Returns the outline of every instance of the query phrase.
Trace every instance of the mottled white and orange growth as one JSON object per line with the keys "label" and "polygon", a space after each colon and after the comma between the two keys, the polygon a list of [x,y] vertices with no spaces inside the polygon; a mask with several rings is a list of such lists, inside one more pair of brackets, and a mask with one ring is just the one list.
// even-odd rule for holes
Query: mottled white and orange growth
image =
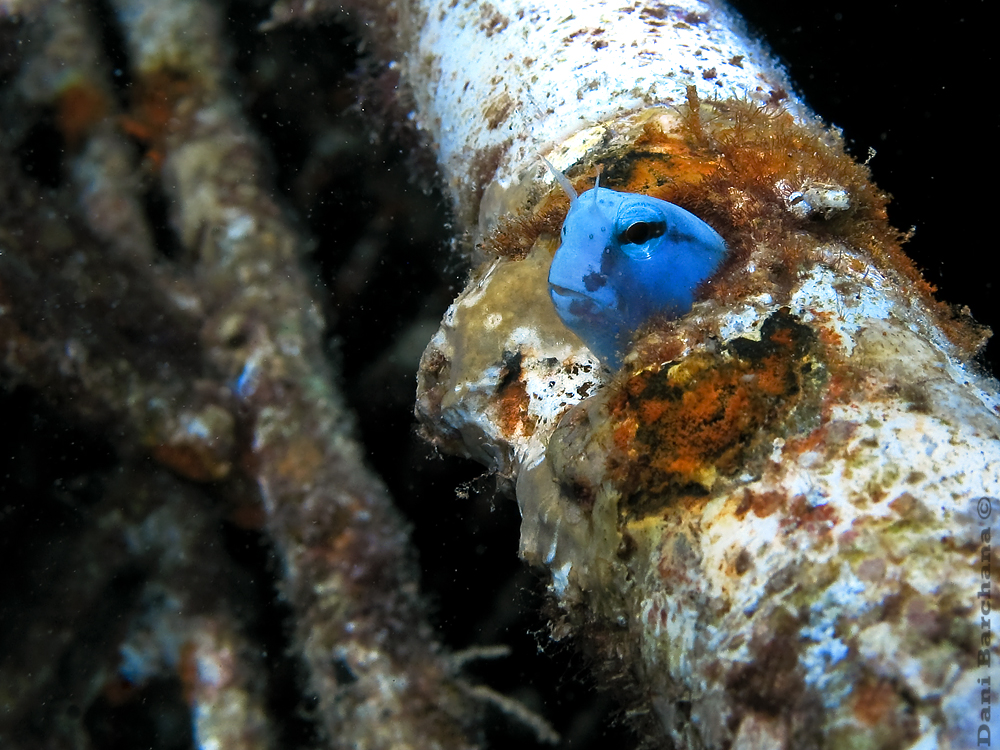
{"label": "mottled white and orange growth", "polygon": [[[763,52],[738,35],[738,24],[718,3],[632,4],[610,8],[595,2],[563,8],[509,2],[447,10],[411,3],[412,52],[405,65],[421,106],[417,118],[438,146],[442,168],[482,264],[449,312],[423,358],[417,411],[430,438],[450,450],[474,456],[514,481],[522,515],[521,556],[548,571],[560,614],[552,623],[554,637],[580,636],[648,734],[675,748],[960,748],[974,736],[980,693],[977,665],[997,647],[982,640],[979,625],[983,534],[1000,512],[1000,401],[995,383],[969,363],[989,332],[942,304],[901,249],[903,238],[886,220],[887,198],[845,151],[839,134],[816,122]],[[546,272],[569,203],[533,154],[542,151],[581,190],[601,171],[601,185],[666,199],[700,216],[722,235],[731,253],[720,272],[701,287],[692,312],[674,321],[654,320],[636,335],[619,373],[602,369],[580,340],[561,327],[544,293]]]}

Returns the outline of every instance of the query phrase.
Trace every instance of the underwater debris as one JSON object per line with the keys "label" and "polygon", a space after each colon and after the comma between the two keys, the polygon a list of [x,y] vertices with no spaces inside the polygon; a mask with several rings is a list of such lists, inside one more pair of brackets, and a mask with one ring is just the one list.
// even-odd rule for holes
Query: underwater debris
{"label": "underwater debris", "polygon": [[[600,14],[606,45],[581,47],[575,35],[553,37],[557,9],[515,20],[491,38],[460,12],[432,18],[406,53],[411,87],[436,92],[420,111],[459,206],[468,205],[469,164],[453,162],[457,155],[492,149],[493,180],[462,216],[490,254],[447,314],[422,363],[417,413],[435,444],[484,460],[513,481],[522,518],[520,554],[548,572],[555,609],[552,637],[580,639],[650,736],[671,747],[740,748],[768,738],[768,747],[902,747],[922,742],[961,747],[969,727],[959,705],[973,706],[978,668],[998,647],[977,642],[975,603],[963,589],[980,553],[977,507],[995,510],[1000,497],[1000,398],[996,382],[978,375],[969,361],[985,340],[981,327],[957,319],[899,248],[903,237],[886,222],[887,197],[872,185],[866,168],[847,156],[840,135],[812,118],[760,51],[725,32],[733,28],[719,6],[691,2],[649,16],[678,47],[658,49],[644,38],[645,86],[657,92],[653,101],[632,101],[614,72],[598,75],[634,33],[632,9],[576,4],[567,22],[582,28]],[[649,314],[615,373],[604,371],[577,394],[566,374],[593,365],[568,329],[560,337],[540,294],[568,207],[547,173],[529,160],[525,142],[543,139],[545,157],[567,173],[574,193],[601,173],[601,186],[669,201],[703,218],[724,238],[730,254],[688,313],[674,320]],[[530,96],[546,100],[549,109],[516,108],[501,143],[486,118],[498,89],[517,102],[530,97],[507,77],[477,80],[475,69],[518,59],[522,46],[544,51],[532,72]],[[613,323],[596,319],[587,331],[564,321],[616,366],[599,334]],[[504,417],[513,376],[529,396],[514,423]],[[673,49],[699,47],[698,70],[672,64]],[[555,133],[550,123],[577,121],[577,101],[587,101],[589,123]],[[574,99],[564,94],[583,68],[594,79]],[[498,311],[511,335],[486,335]],[[879,693],[877,717],[866,711],[861,695]],[[677,20],[667,34],[665,21],[696,11],[698,23]],[[525,414],[546,414],[524,428]],[[927,612],[928,628],[911,627]],[[741,66],[715,65],[715,55]]]}
{"label": "underwater debris", "polygon": [[[123,455],[146,454],[171,471],[196,482],[231,480],[242,507],[258,505],[280,562],[283,592],[294,612],[293,644],[308,665],[308,692],[318,701],[318,720],[330,741],[358,747],[474,747],[466,729],[479,705],[459,690],[446,655],[426,620],[405,525],[380,481],[366,469],[322,348],[322,321],[300,261],[307,244],[270,195],[261,147],[222,81],[228,76],[218,9],[209,3],[181,2],[114,2],[131,75],[132,108],[122,117],[111,94],[88,98],[71,92],[107,91],[108,65],[100,64],[85,6],[62,6],[38,20],[38,43],[27,47],[20,96],[30,96],[34,106],[54,106],[76,185],[43,191],[3,153],[3,244],[0,266],[5,384],[30,383],[66,412],[112,435]],[[158,614],[150,604],[155,633],[171,631],[171,642],[187,643],[150,671],[178,675],[193,713],[197,742],[226,747],[264,747],[270,743],[266,709],[240,687],[261,680],[250,659],[244,681],[234,660],[243,647],[230,622],[169,606]],[[155,252],[128,150],[114,151],[123,130],[144,145],[148,179],[158,181],[181,252],[169,258]],[[208,566],[206,556],[193,555],[192,565]]]}
{"label": "underwater debris", "polygon": [[[955,508],[923,504],[933,496],[938,460],[958,453],[919,457],[920,469],[861,481],[869,466],[896,455],[892,442],[900,425],[973,424],[982,437],[995,429],[967,396],[981,385],[986,403],[992,386],[965,368],[985,334],[932,299],[884,219],[885,202],[833,135],[795,117],[805,111],[791,88],[756,52],[691,48],[675,69],[677,87],[653,95],[637,78],[608,98],[598,69],[585,65],[570,84],[560,81],[566,104],[580,108],[567,116],[557,93],[530,99],[507,83],[545,77],[561,52],[550,45],[511,57],[500,80],[472,75],[475,95],[465,102],[484,116],[455,124],[486,128],[497,137],[475,151],[456,148],[450,181],[466,211],[456,229],[459,256],[487,261],[424,359],[425,429],[442,447],[473,455],[526,488],[525,552],[564,595],[547,611],[556,637],[573,636],[650,743],[674,732],[712,731],[720,693],[738,706],[721,725],[735,746],[795,747],[809,740],[793,721],[835,710],[816,706],[823,689],[853,711],[849,730],[830,741],[891,747],[927,730],[928,705],[941,704],[941,717],[957,717],[980,697],[946,673],[975,639],[962,628],[967,604],[950,593],[956,560],[980,562],[970,541],[950,542],[926,567],[934,580],[911,568],[932,552],[926,539],[964,532]],[[313,45],[297,45],[302,26],[285,27],[282,51],[260,55],[235,76],[224,63],[227,47],[239,58],[262,6],[215,6],[230,24],[213,30],[195,6],[166,3],[161,12],[187,17],[199,32],[178,34],[159,57],[172,68],[140,70],[110,3],[61,3],[71,27],[47,53],[25,42],[57,19],[56,3],[0,2],[0,182],[11,199],[0,222],[0,372],[18,404],[26,392],[43,393],[69,421],[95,428],[76,444],[110,440],[120,454],[101,474],[128,467],[118,498],[148,483],[180,518],[150,512],[166,541],[208,523],[201,543],[181,545],[195,572],[215,573],[284,522],[268,516],[255,481],[266,479],[272,511],[290,518],[277,534],[320,558],[286,556],[299,566],[288,613],[260,562],[263,607],[294,632],[319,634],[310,653],[339,690],[359,681],[354,657],[363,641],[323,640],[331,634],[309,587],[330,571],[326,531],[385,506],[383,493],[351,448],[336,471],[320,466],[354,438],[330,390],[310,268],[296,276],[301,254],[311,251],[304,227],[282,218],[286,200],[302,216],[337,212],[338,198],[387,177],[365,178],[367,159],[343,160],[343,150],[365,148],[371,132],[343,130],[322,109],[353,95],[289,49],[319,58],[343,42],[337,26],[314,30]],[[288,738],[288,721],[306,728],[330,715],[304,700],[306,678],[281,683],[289,702],[253,694],[293,662],[287,640],[262,640],[247,599],[197,610],[225,577],[165,584],[156,570],[171,559],[167,542],[133,555],[117,542],[126,522],[96,511],[93,475],[49,487],[50,503],[28,494],[0,508],[10,569],[27,572],[22,666],[0,682],[23,689],[13,716],[0,717],[3,746],[108,746],[110,719],[154,707],[187,732],[200,707],[243,705],[245,710],[201,733],[206,742],[237,746],[262,716],[282,747],[318,746],[335,738]],[[611,373],[546,308],[545,274],[567,206],[535,163],[541,149],[585,189],[598,168],[616,190],[656,194],[716,223],[734,249],[731,263],[682,320],[649,320],[626,354],[626,370]],[[616,74],[656,60],[656,39],[727,34],[714,8],[628,4],[651,45],[620,49],[613,19],[519,17],[505,2],[473,5],[469,20],[498,49],[534,21],[553,33],[552,41],[613,55]],[[344,350],[347,381],[360,381],[361,407],[379,410],[390,396],[359,373],[378,349],[392,293],[377,269],[407,268],[421,253],[385,238],[351,249],[353,227],[417,212],[386,187],[385,199],[359,205],[334,243],[316,242],[310,260],[336,266],[336,252],[356,255],[363,316],[338,310],[341,335],[372,338],[363,355]],[[416,110],[403,68],[434,58],[404,57],[391,50],[427,19],[399,34],[379,2],[352,9],[374,20],[362,43],[384,57],[363,85],[409,134],[433,137],[442,124]],[[462,534],[422,548],[449,565],[442,592],[472,582],[437,616],[456,646],[454,620],[484,629],[468,601],[489,588],[503,602],[515,585],[494,585],[483,556]],[[418,523],[467,529],[507,512],[486,497],[450,502],[452,482],[419,493],[409,476],[397,485]],[[474,717],[491,703],[546,733],[544,721],[457,677],[458,656],[440,655],[445,674],[422,699],[458,699],[459,747],[478,738]],[[720,644],[717,666],[685,642],[664,656],[673,629],[706,612],[705,623],[725,628],[748,617],[757,629],[742,643]],[[140,649],[144,612],[178,654],[177,667],[148,658],[151,677],[130,687],[116,672],[121,644]],[[409,556],[397,521],[384,524],[348,551],[367,562]],[[526,178],[507,172],[507,151],[528,141],[523,124],[546,117],[545,143],[526,143]],[[392,600],[364,611],[379,634],[409,632]],[[572,137],[603,106],[638,102],[634,120],[606,122]],[[330,523],[314,481],[357,491]],[[761,88],[746,101],[711,94],[745,69]],[[853,405],[881,402],[898,418],[880,430],[857,421]],[[75,80],[24,76],[19,57],[57,61]],[[389,426],[378,424],[373,441],[390,465],[421,469],[403,447],[384,447]],[[61,454],[13,469],[44,487]],[[226,692],[211,693],[233,656],[268,650],[267,664],[241,658]],[[272,195],[266,167],[303,166],[292,189],[281,182]],[[370,591],[402,584],[404,604],[415,601],[415,576],[378,577]],[[13,534],[48,526],[43,548],[25,556]],[[591,723],[562,733],[575,746],[605,742]],[[809,489],[851,486],[854,504],[824,501]],[[313,23],[332,3],[279,3]],[[367,674],[417,680],[434,669],[378,669]],[[878,670],[825,684],[826,664],[837,680],[863,659]],[[747,597],[765,604],[740,615],[715,609]],[[190,616],[173,620],[157,601],[191,603]],[[204,174],[192,176],[188,139],[202,146]],[[34,425],[5,433],[14,445],[39,439]],[[847,555],[848,569],[833,570],[810,557]],[[665,657],[654,684],[644,678],[650,654]],[[255,429],[267,428],[263,466],[253,445]],[[108,524],[96,544],[76,523]],[[360,735],[371,717],[361,710],[345,725]],[[279,247],[259,269],[262,235]],[[685,678],[721,691],[682,693]],[[956,473],[944,488],[960,496],[969,488]],[[883,597],[870,611],[854,613],[858,599]],[[665,594],[638,605],[627,590]],[[812,295],[836,292],[829,307],[811,305]],[[140,40],[156,40],[158,23],[141,27]],[[551,719],[568,690],[540,710]],[[232,521],[253,531],[233,543]],[[758,550],[761,533],[779,550]],[[424,287],[423,276],[407,276],[408,287]]]}

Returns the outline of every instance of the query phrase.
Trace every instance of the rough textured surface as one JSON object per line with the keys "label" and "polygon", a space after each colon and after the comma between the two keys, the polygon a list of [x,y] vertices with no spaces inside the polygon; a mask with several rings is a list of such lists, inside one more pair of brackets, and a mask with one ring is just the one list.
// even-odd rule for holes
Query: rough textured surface
{"label": "rough textured surface", "polygon": [[[635,336],[620,373],[601,373],[576,397],[570,375],[591,364],[586,350],[573,352],[577,337],[550,324],[551,309],[520,290],[539,289],[556,244],[566,200],[522,184],[519,198],[498,179],[508,215],[495,222],[481,213],[479,228],[493,257],[453,306],[423,359],[417,410],[432,438],[486,461],[514,480],[522,516],[521,556],[549,572],[554,600],[553,636],[582,639],[607,681],[618,686],[646,734],[673,748],[965,747],[981,722],[976,705],[995,654],[987,616],[980,628],[977,574],[986,581],[982,615],[989,615],[990,519],[1000,503],[1000,407],[996,382],[979,376],[968,362],[989,333],[932,298],[932,291],[900,249],[901,236],[886,223],[886,199],[844,151],[838,134],[774,103],[722,98],[708,101],[689,86],[685,105],[633,114],[625,102],[599,126],[611,137],[552,149],[574,155],[578,191],[602,168],[601,184],[670,200],[702,217],[724,236],[732,252],[723,269],[700,290],[700,302],[679,321],[653,320]],[[517,307],[502,319],[516,335],[483,335],[506,304]],[[508,419],[512,394],[526,394],[516,420]],[[517,52],[498,43],[491,56]]]}
{"label": "rough textured surface", "polygon": [[253,475],[260,487],[269,529],[283,560],[286,596],[300,612],[297,640],[310,668],[312,689],[318,698],[330,738],[344,747],[461,746],[465,708],[423,617],[412,561],[406,551],[406,530],[380,482],[365,471],[358,448],[346,432],[346,418],[318,344],[322,322],[297,261],[301,242],[254,176],[261,170],[261,158],[234,102],[219,89],[218,43],[192,44],[190,34],[216,34],[217,18],[209,5],[182,2],[170,5],[123,2],[116,4],[132,47],[135,68],[152,84],[163,71],[183,80],[162,140],[164,185],[176,204],[174,218],[181,241],[193,255],[193,272],[214,300],[201,333],[209,362],[234,388],[251,434]]}
{"label": "rough textured surface", "polygon": [[518,480],[524,558],[553,570],[553,590],[564,610],[555,633],[587,632],[603,650],[607,669],[628,672],[651,696],[646,706],[677,746],[725,747],[765,724],[776,739],[772,747],[892,747],[921,740],[958,748],[970,737],[969,706],[976,704],[981,650],[975,580],[981,564],[986,513],[995,512],[1000,484],[996,391],[991,383],[978,383],[933,343],[933,330],[889,290],[861,287],[859,276],[837,278],[828,270],[826,279],[864,299],[840,323],[857,324],[876,294],[892,308],[863,318],[851,337],[827,324],[837,316],[814,291],[827,287],[808,277],[788,307],[761,313],[761,327],[725,341],[715,355],[699,347],[667,364],[646,366],[568,413],[549,442],[545,461],[522,472]]}
{"label": "rough textured surface", "polygon": [[[972,732],[968,709],[978,695],[977,669],[992,643],[981,643],[973,581],[983,556],[990,567],[989,528],[976,511],[996,512],[1000,488],[1000,427],[996,386],[971,372],[921,300],[901,288],[898,271],[881,271],[850,246],[819,245],[799,258],[799,270],[782,290],[703,304],[675,326],[661,327],[638,342],[622,373],[591,382],[581,398],[559,379],[592,362],[564,353],[570,334],[546,348],[532,343],[550,313],[540,315],[537,330],[522,316],[523,346],[465,334],[497,310],[488,288],[465,294],[425,357],[424,374],[433,383],[421,400],[427,428],[485,460],[511,456],[502,469],[515,477],[522,520],[521,555],[548,570],[561,614],[552,622],[555,637],[583,636],[606,671],[636,695],[636,712],[678,747],[895,747],[920,741],[961,748]],[[533,397],[521,415],[549,413],[525,426],[505,419],[508,395],[519,388]],[[531,253],[526,260],[501,263],[490,278],[530,273]],[[452,378],[437,412],[431,411],[437,372]],[[476,341],[448,358],[448,341]],[[517,359],[517,382],[499,364]],[[492,367],[472,367],[464,382],[465,363],[492,361]],[[533,388],[533,380],[551,377],[549,390]],[[762,745],[751,744],[760,732],[772,738]]]}
{"label": "rough textured surface", "polygon": [[[215,311],[239,294],[202,271],[220,242],[213,233],[178,235],[179,206],[163,176],[186,135],[205,140],[186,115],[209,109],[226,134],[243,127],[248,158],[213,163],[235,194],[185,213],[211,228],[219,206],[268,207],[238,191],[244,184],[267,194],[293,229],[308,291],[247,306],[268,320],[292,320],[306,295],[321,301],[327,329],[319,355],[334,360],[340,389],[358,411],[368,459],[388,480],[415,533],[441,639],[466,652],[444,659],[448,673],[471,672],[493,686],[450,682],[465,699],[485,705],[491,746],[536,746],[503,717],[517,717],[542,740],[554,735],[509,695],[542,711],[562,731],[564,748],[629,747],[636,742],[607,717],[609,697],[588,695],[587,676],[566,640],[554,644],[537,610],[533,573],[516,567],[517,509],[457,460],[431,460],[411,435],[412,372],[464,270],[444,252],[450,225],[439,200],[408,189],[401,164],[421,161],[412,93],[401,87],[394,4],[363,3],[348,10],[368,30],[352,38],[330,2],[282,3],[262,35],[268,9],[257,2],[216,3],[223,27],[181,8],[198,32],[144,23],[143,38],[171,35],[161,59],[202,70],[142,72],[123,35],[124,21],[107,2],[0,2],[0,183],[7,198],[0,224],[1,343],[0,581],[0,733],[4,747],[162,748],[273,743],[288,750],[321,746],[318,711],[294,642],[315,609],[293,609],[275,589],[282,571],[256,485],[251,410],[237,393],[264,400],[251,378],[232,378],[239,356],[207,362],[208,353],[250,348],[238,332],[225,349],[210,341]],[[907,290],[891,318],[923,308],[907,325],[945,326],[949,341],[936,341],[949,371],[975,350],[982,333],[930,301],[927,288],[895,255],[896,235],[879,223],[885,197],[865,190],[866,175],[809,162],[828,153],[788,130],[773,106],[735,124],[758,138],[720,142],[710,125],[749,111],[713,101],[711,71],[691,63],[703,117],[680,124],[681,137],[666,145],[650,121],[669,137],[678,123],[658,112],[590,126],[551,154],[584,190],[603,166],[602,183],[667,196],[717,223],[740,248],[740,262],[717,281],[686,326],[656,326],[635,341],[628,374],[573,367],[588,354],[528,303],[537,277],[517,273],[551,252],[566,207],[535,163],[512,196],[539,206],[484,230],[474,257],[503,262],[475,278],[499,315],[479,317],[473,295],[464,295],[451,324],[483,332],[482,371],[454,368],[463,398],[450,398],[439,440],[487,459],[512,479],[519,465],[537,465],[549,433],[572,403],[597,395],[560,429],[549,469],[574,482],[590,476],[608,436],[579,415],[598,404],[623,422],[600,515],[614,491],[628,530],[651,514],[714,524],[711,538],[683,529],[709,560],[726,532],[767,517],[779,528],[768,548],[750,538],[729,568],[705,575],[713,596],[740,604],[742,579],[755,581],[745,599],[784,602],[787,631],[822,618],[780,586],[821,594],[833,573],[774,576],[758,593],[770,550],[787,560],[786,537],[825,555],[826,535],[798,528],[825,523],[807,485],[827,456],[792,443],[759,445],[776,432],[812,429],[816,354],[838,350],[812,334],[838,332],[843,316],[811,320],[802,300],[833,283],[866,299],[865,313],[880,322],[885,299],[864,295],[869,283]],[[946,275],[945,297],[977,306],[967,287],[986,289],[991,279],[972,270],[960,229],[988,211],[987,169],[972,159],[983,130],[963,116],[963,85],[979,97],[986,23],[974,23],[975,8],[933,16],[849,2],[830,8],[778,2],[748,7],[775,44],[808,49],[798,74],[821,113],[846,126],[857,155],[876,145],[879,182],[897,192],[898,225],[919,224],[913,249],[924,248],[922,264]],[[737,747],[788,745],[785,682],[804,686],[778,642],[725,662],[739,713]],[[536,541],[565,564],[567,592],[597,570],[615,585],[610,611],[632,606],[629,572],[652,567],[625,543],[621,563],[592,563],[581,550],[596,514],[579,484],[538,518]],[[963,378],[924,368],[932,387],[910,381],[904,359],[872,371],[875,359],[896,349],[921,362],[926,352],[908,336],[872,323],[875,339],[847,326],[848,370],[936,420]],[[569,618],[547,609],[560,637],[569,633],[635,717],[647,716],[648,694],[628,693],[644,654],[582,606]],[[887,569],[911,578],[876,616],[908,627],[897,653],[953,653],[960,619],[902,604],[935,601],[917,568],[897,561],[892,542]],[[899,698],[930,716],[941,680],[908,660],[876,659],[867,634],[859,647],[893,677],[854,683],[855,723],[889,721]],[[879,461],[875,427],[857,444],[836,426],[853,418],[837,400],[837,421],[816,440]],[[858,638],[839,621],[831,638],[808,629],[809,670]],[[864,545],[880,554],[887,534],[907,532],[924,513],[903,496],[889,511],[897,521]],[[815,505],[771,492],[782,475],[768,457],[797,462],[799,491]],[[765,491],[711,513],[696,502],[740,483]],[[962,40],[962,70],[912,49],[936,49],[949,33]],[[866,586],[895,591],[879,563],[849,567]],[[499,136],[519,112],[500,106],[474,121]],[[972,721],[983,696],[950,694],[945,710]],[[582,34],[563,43],[613,56],[624,71],[629,57]],[[502,210],[506,185],[473,182],[467,184]],[[844,516],[881,519],[883,499],[870,508],[840,503]],[[670,551],[678,577],[699,564],[681,547]],[[484,181],[505,154],[497,148],[476,164]],[[620,449],[656,460],[624,473]],[[488,416],[459,444],[461,421],[475,418],[474,403]],[[544,366],[517,351],[532,355],[554,348],[568,359]],[[486,665],[469,662],[497,652],[502,641],[514,654]],[[350,108],[363,109],[379,127],[351,122]],[[239,103],[239,111],[211,109],[219,94]],[[652,720],[646,739],[662,746],[662,722]],[[286,381],[270,380],[274,402],[287,399]],[[694,653],[690,673],[718,679]],[[689,92],[680,89],[667,113],[684,111]],[[455,245],[468,257],[470,234],[458,228]],[[951,551],[926,568],[950,573]],[[598,522],[600,547],[619,532]],[[433,159],[422,159],[421,182],[434,176]],[[355,679],[342,663],[333,665],[338,682]],[[672,708],[681,718],[696,714],[683,699]],[[201,189],[211,176],[184,180],[184,189]],[[454,330],[435,343],[450,357]],[[762,472],[747,479],[732,471],[743,464]],[[510,298],[492,281],[515,279]],[[916,560],[931,548],[921,540],[911,547]],[[729,628],[733,616],[708,611]],[[301,411],[278,414],[300,425]]]}
{"label": "rough textured surface", "polygon": [[[1,740],[6,748],[91,747],[115,732],[103,729],[87,731],[79,722],[80,707],[103,702],[124,703],[146,683],[165,673],[178,672],[193,716],[193,738],[200,746],[252,750],[274,747],[260,680],[260,660],[237,623],[238,570],[219,548],[217,511],[202,491],[161,471],[140,465],[124,467],[100,480],[102,496],[76,534],[61,533],[59,555],[38,558],[47,563],[25,583],[37,591],[33,611],[21,618],[8,617],[3,636],[5,657],[0,677]],[[48,607],[49,599],[60,601],[61,608]]]}
{"label": "rough textured surface", "polygon": [[706,2],[608,4],[590,1],[565,5],[514,1],[490,3],[458,3],[446,8],[419,2],[407,3],[400,30],[407,35],[401,54],[404,76],[415,95],[417,125],[428,133],[433,142],[460,220],[473,232],[486,232],[533,179],[539,151],[562,170],[576,162],[585,148],[598,144],[610,133],[603,124],[627,111],[685,102],[687,86],[699,85],[716,97],[747,96],[756,101],[783,101],[790,87],[784,75],[762,48],[739,34],[739,23],[722,3]]}
{"label": "rough textured surface", "polygon": [[[12,165],[5,171],[0,285],[5,383],[30,382],[75,416],[117,435],[122,450],[145,449],[158,463],[195,482],[220,481],[239,469],[228,492],[245,508],[261,507],[281,564],[283,593],[295,611],[294,642],[308,665],[310,685],[329,744],[346,747],[473,747],[475,730],[466,735],[477,703],[458,686],[454,667],[428,626],[406,528],[382,484],[367,470],[321,347],[322,320],[300,261],[306,243],[269,194],[259,143],[223,83],[228,74],[217,9],[202,2],[146,3],[114,3],[130,59],[132,105],[127,117],[118,114],[82,6],[57,3],[39,24],[19,90],[35,106],[55,106],[57,127],[72,155],[73,189],[62,195],[36,188]],[[125,640],[123,673],[138,683],[175,670],[193,711],[194,741],[205,747],[264,747],[270,743],[263,709],[244,688],[256,679],[237,665],[241,640],[226,617],[205,619],[184,604],[160,606],[144,601],[150,631]],[[154,257],[151,233],[130,182],[132,157],[115,124],[142,143],[151,177],[160,183],[179,246],[176,264]],[[183,530],[153,517],[149,532],[169,536]],[[82,227],[66,196],[78,191],[86,224]],[[167,546],[145,554],[169,558]]]}

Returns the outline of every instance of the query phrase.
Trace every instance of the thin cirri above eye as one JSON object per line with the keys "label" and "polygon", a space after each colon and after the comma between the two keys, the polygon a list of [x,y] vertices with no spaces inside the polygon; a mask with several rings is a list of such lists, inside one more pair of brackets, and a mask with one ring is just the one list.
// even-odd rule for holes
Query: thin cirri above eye
{"label": "thin cirri above eye", "polygon": [[666,225],[664,221],[650,222],[641,221],[630,224],[622,235],[621,241],[625,243],[634,244],[643,244],[654,238],[664,235],[666,229]]}

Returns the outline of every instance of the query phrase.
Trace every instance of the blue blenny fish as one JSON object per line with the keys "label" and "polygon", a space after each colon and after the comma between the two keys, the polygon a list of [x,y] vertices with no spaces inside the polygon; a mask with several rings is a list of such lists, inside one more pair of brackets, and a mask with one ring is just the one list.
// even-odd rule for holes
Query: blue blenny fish
{"label": "blue blenny fish", "polygon": [[594,353],[612,367],[617,367],[633,333],[653,316],[675,318],[690,311],[697,287],[717,271],[728,251],[723,240],[708,224],[680,207],[661,199],[599,187],[599,176],[595,187],[578,196],[566,177],[544,161],[572,201],[561,231],[561,243],[553,258],[548,277],[550,296],[563,323],[581,338]]}

